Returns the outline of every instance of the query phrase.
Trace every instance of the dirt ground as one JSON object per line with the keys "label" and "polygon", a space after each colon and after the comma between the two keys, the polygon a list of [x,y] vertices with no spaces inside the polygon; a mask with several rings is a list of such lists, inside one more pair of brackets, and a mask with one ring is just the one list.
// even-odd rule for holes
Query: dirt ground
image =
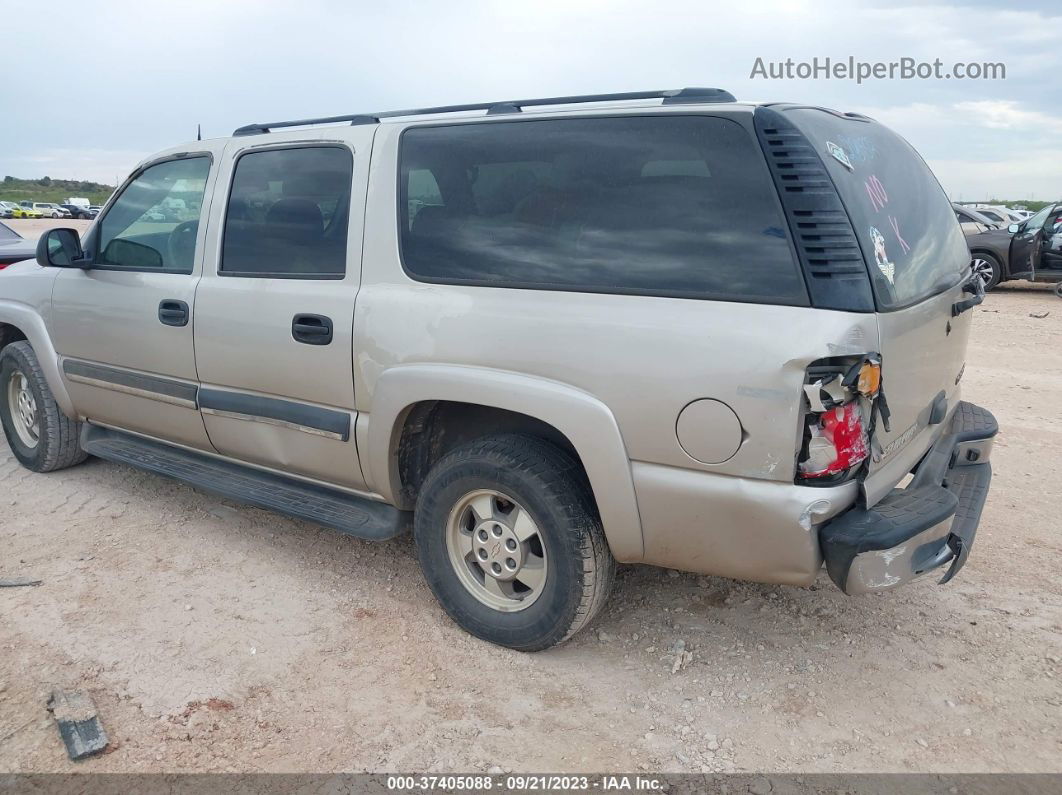
{"label": "dirt ground", "polygon": [[2,222],[27,239],[36,239],[48,229],[61,227],[72,228],[83,234],[91,224],[89,220],[66,219],[4,219]]}
{"label": "dirt ground", "polygon": [[[1062,442],[1058,398],[1062,391],[1062,302],[1042,288],[1001,287],[977,310],[964,396],[993,410],[1002,425],[994,453],[995,480],[970,562],[956,581],[942,588],[928,581],[877,597],[846,598],[823,576],[809,589],[742,583],[645,567],[623,568],[610,603],[593,626],[561,648],[529,656],[474,641],[446,619],[419,576],[410,539],[370,543],[217,499],[169,481],[97,460],[52,476],[23,471],[0,440],[0,576],[40,577],[42,586],[0,589],[0,771],[567,771],[1038,772],[1062,770],[1062,542],[1059,531]],[[112,752],[79,764],[68,762],[45,704],[54,687],[83,688],[93,696],[112,741]],[[686,668],[672,672],[679,639],[693,656]]]}

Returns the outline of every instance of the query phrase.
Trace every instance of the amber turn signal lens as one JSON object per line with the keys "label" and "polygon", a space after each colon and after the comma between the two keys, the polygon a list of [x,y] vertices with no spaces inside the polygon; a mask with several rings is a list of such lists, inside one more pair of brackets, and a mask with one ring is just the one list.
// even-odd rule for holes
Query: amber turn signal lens
{"label": "amber turn signal lens", "polygon": [[877,394],[880,388],[881,380],[881,374],[880,365],[867,362],[863,364],[860,370],[857,385],[857,391],[862,395],[868,397],[872,397]]}

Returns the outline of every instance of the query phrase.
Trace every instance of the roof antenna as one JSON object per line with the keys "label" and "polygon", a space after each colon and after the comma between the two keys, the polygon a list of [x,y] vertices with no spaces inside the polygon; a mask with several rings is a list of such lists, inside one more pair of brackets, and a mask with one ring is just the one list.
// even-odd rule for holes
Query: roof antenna
{"label": "roof antenna", "polygon": [[197,141],[201,141],[202,140],[201,131],[201,124],[197,124]]}

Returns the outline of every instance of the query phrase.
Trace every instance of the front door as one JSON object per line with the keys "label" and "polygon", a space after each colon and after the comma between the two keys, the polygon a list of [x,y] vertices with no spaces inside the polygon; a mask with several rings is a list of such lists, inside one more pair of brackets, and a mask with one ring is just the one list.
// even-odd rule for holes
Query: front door
{"label": "front door", "polygon": [[[360,280],[361,230],[372,128],[350,127],[339,136],[330,130],[328,140],[306,139],[306,133],[274,136],[267,146],[242,137],[231,142],[218,184],[229,189],[219,191],[204,274],[196,296],[195,354],[201,385],[200,406],[210,440],[220,453],[256,465],[352,489],[364,487],[354,439],[353,326],[354,304]],[[277,136],[291,141],[278,145]]]}
{"label": "front door", "polygon": [[1020,225],[1018,230],[1011,239],[1009,258],[1011,275],[1019,278],[1032,278],[1040,267],[1040,256],[1044,243],[1043,236],[1045,223],[1053,208],[1049,205],[1035,214]]}
{"label": "front door", "polygon": [[93,264],[85,270],[65,269],[58,275],[53,288],[53,340],[61,359],[61,371],[78,414],[87,420],[203,449],[210,447],[196,403],[197,380],[192,333],[194,297],[201,267],[203,203],[213,176],[211,152],[200,152],[154,163],[134,174],[86,238],[85,249]]}
{"label": "front door", "polygon": [[1046,271],[1062,271],[1062,205],[1056,205],[1046,219],[1043,229],[1043,242],[1041,252],[1041,260],[1040,267]]}

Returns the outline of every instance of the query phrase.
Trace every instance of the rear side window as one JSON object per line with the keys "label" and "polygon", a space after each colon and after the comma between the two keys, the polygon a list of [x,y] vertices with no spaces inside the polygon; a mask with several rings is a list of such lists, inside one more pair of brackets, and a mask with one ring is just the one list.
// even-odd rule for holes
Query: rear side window
{"label": "rear side window", "polygon": [[400,158],[401,242],[404,267],[413,278],[433,282],[594,292],[609,292],[806,305],[807,296],[760,152],[743,127],[726,119],[683,115],[499,122],[412,128],[403,133]]}
{"label": "rear side window", "polygon": [[887,310],[906,307],[956,284],[969,270],[970,254],[950,201],[923,159],[904,139],[878,123],[844,119],[818,109],[795,109],[787,112],[819,151],[844,204],[866,259],[879,309]]}
{"label": "rear side window", "polygon": [[346,248],[353,161],[349,150],[339,147],[303,147],[260,151],[243,154],[237,161],[227,207],[220,272],[224,275],[278,278],[342,278],[345,274]]}

